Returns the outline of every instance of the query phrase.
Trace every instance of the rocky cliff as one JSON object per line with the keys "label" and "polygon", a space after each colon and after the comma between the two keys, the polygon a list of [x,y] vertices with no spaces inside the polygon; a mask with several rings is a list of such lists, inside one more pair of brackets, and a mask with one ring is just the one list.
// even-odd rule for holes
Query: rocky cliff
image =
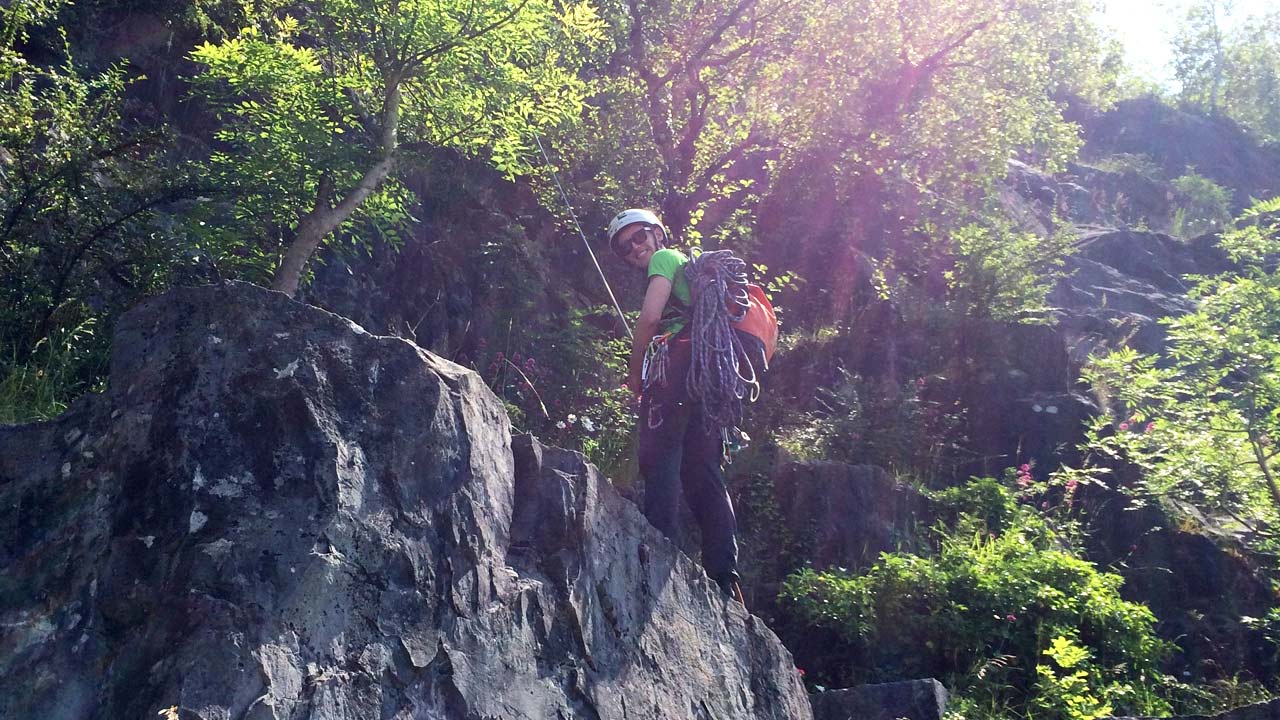
{"label": "rocky cliff", "polygon": [[86,398],[54,422],[0,429],[0,718],[153,718],[170,707],[181,718],[809,718],[809,704],[789,654],[760,620],[719,596],[700,569],[659,534],[578,456],[511,435],[502,406],[475,375],[400,339],[371,336],[349,321],[257,287],[233,284],[170,292],[129,312],[117,329],[108,391]]}

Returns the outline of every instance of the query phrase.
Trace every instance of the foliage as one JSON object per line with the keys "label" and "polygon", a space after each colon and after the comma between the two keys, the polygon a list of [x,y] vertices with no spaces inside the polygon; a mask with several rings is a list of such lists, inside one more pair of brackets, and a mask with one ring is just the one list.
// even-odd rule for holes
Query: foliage
{"label": "foliage", "polygon": [[[182,250],[182,233],[168,213],[175,202],[194,195],[198,188],[181,171],[168,167],[163,153],[169,141],[163,129],[135,123],[127,113],[126,91],[133,78],[124,66],[114,66],[99,74],[85,75],[75,63],[66,44],[47,48],[29,34],[39,23],[54,24],[65,3],[19,0],[0,12],[0,177],[0,347],[5,348],[5,413],[17,416],[42,416],[99,380],[111,321],[129,303],[165,285],[192,260]],[[62,37],[56,29],[42,28],[41,38]]]}
{"label": "foliage", "polygon": [[[1088,8],[1072,1],[1046,0],[922,3],[902,0],[859,6],[828,4],[812,18],[787,80],[806,77],[789,122],[806,125],[846,152],[844,158],[860,165],[859,172],[888,173],[955,201],[964,185],[1002,178],[1008,157],[1020,153],[1053,169],[1073,154],[1079,142],[1074,127],[1062,119],[1057,97],[1068,90],[1105,105],[1112,79],[1109,56],[1091,22]],[[818,116],[806,118],[816,108]]]}
{"label": "foliage", "polygon": [[799,273],[824,292],[810,294],[838,307],[806,319],[844,321],[859,263],[869,257],[902,274],[931,265],[915,235],[890,254],[886,237],[903,228],[919,234],[926,219],[945,234],[993,217],[983,204],[1012,154],[1054,169],[1073,155],[1080,141],[1075,126],[1062,119],[1061,99],[1070,93],[1105,104],[1109,96],[1113,56],[1098,40],[1087,5],[1073,0],[1034,0],[927,3],[905,0],[856,4],[787,0],[650,3],[634,0],[605,6],[605,16],[614,23],[613,51],[601,67],[584,132],[564,149],[571,195],[586,217],[607,217],[617,205],[651,204],[660,207],[675,234],[690,242],[763,250],[752,258]]}
{"label": "foliage", "polygon": [[730,0],[659,2],[630,0],[603,4],[611,30],[610,53],[600,63],[584,132],[566,148],[570,166],[590,170],[572,179],[589,214],[602,217],[612,213],[612,207],[645,204],[659,208],[672,234],[692,244],[726,242],[723,225],[732,225],[736,210],[749,207],[758,196],[757,184],[770,174],[769,165],[776,149],[777,97],[771,94],[778,61],[789,52],[813,0]]}
{"label": "foliage", "polygon": [[974,707],[998,708],[1012,715],[1045,718],[1095,718],[1116,710],[1149,715],[1169,710],[1167,703],[1140,690],[1164,682],[1157,668],[1168,648],[1154,633],[1155,618],[1146,607],[1120,599],[1121,577],[1100,571],[1082,558],[1052,522],[1016,498],[1030,499],[1029,488],[1019,488],[1020,473],[1009,473],[1002,484],[990,479],[976,480],[952,497],[966,497],[972,489],[999,507],[1000,527],[988,525],[988,513],[960,512],[953,524],[936,526],[937,555],[886,553],[862,575],[805,569],[788,578],[783,594],[808,621],[837,634],[851,666],[873,669],[861,682],[935,676]]}
{"label": "foliage", "polygon": [[1011,322],[1048,323],[1050,309],[1046,304],[1046,296],[1063,274],[1064,259],[1071,251],[1074,238],[1069,228],[1064,226],[1045,235],[1016,228],[993,210],[987,221],[963,225],[951,232],[946,245],[939,250],[952,267],[942,272],[949,289],[949,301],[959,316]]}
{"label": "foliage", "polygon": [[[1087,9],[1078,2],[932,3],[918,11],[911,2],[872,3],[870,8],[828,4],[791,78],[804,78],[792,125],[809,127],[808,168],[799,172],[837,208],[795,267],[811,281],[831,288],[835,318],[847,317],[855,287],[871,261],[890,284],[903,281],[926,286],[955,263],[948,257],[954,232],[989,239],[1000,215],[994,185],[1005,177],[1010,156],[1053,171],[1074,156],[1080,142],[1075,126],[1063,119],[1059,98],[1070,92],[1105,105],[1110,95],[1113,54],[1099,43]],[[998,308],[1008,298],[956,303],[958,307]],[[811,76],[804,74],[808,65],[817,63],[826,69]],[[802,228],[814,224],[799,213],[793,221]],[[1022,265],[1032,274],[1053,269]],[[1038,296],[1027,310],[1034,311],[1044,303]]]}
{"label": "foliage", "polygon": [[1280,14],[1275,11],[1227,27],[1226,16],[1230,14],[1230,3],[1223,0],[1196,0],[1190,4],[1174,38],[1175,74],[1181,85],[1179,99],[1185,104],[1213,113],[1222,113],[1243,125],[1261,138],[1280,141]]}
{"label": "foliage", "polygon": [[1230,203],[1231,199],[1229,190],[1194,172],[1189,172],[1177,178],[1172,183],[1177,196],[1171,234],[1189,238],[1225,229],[1231,220]]}
{"label": "foliage", "polygon": [[811,410],[787,413],[783,419],[775,442],[793,458],[804,460],[827,460],[876,464],[895,472],[929,474],[936,471],[959,451],[961,418],[956,411],[927,396],[928,379],[920,378],[899,386],[870,381],[838,365],[830,382],[814,388]]}
{"label": "foliage", "polygon": [[618,478],[628,453],[636,420],[631,391],[622,386],[630,344],[626,338],[610,337],[592,323],[598,317],[609,317],[612,309],[603,307],[571,311],[568,322],[524,336],[524,350],[493,350],[482,340],[480,356],[489,358],[482,374],[488,384],[505,402],[515,427],[561,447],[579,450],[607,476]]}
{"label": "foliage", "polygon": [[1228,115],[1260,137],[1273,142],[1280,142],[1280,12],[1274,11],[1243,24],[1233,32],[1228,51],[1227,80],[1224,101]]}
{"label": "foliage", "polygon": [[1219,109],[1226,67],[1224,16],[1230,12],[1230,0],[1196,0],[1187,6],[1185,15],[1173,38],[1175,75],[1181,84],[1181,96],[1183,100],[1216,113]]}
{"label": "foliage", "polygon": [[508,177],[527,169],[534,133],[575,121],[583,98],[583,85],[575,73],[581,61],[581,44],[597,41],[603,29],[590,4],[560,6],[548,0],[499,1],[327,0],[310,5],[300,19],[269,6],[239,36],[197,47],[191,57],[202,66],[195,80],[196,91],[216,109],[222,124],[216,135],[226,148],[211,160],[233,203],[226,216],[217,218],[216,229],[265,242],[255,253],[257,264],[268,264],[283,243],[291,247],[276,278],[277,287],[292,292],[311,252],[329,234],[362,219],[378,234],[394,236],[396,226],[406,219],[406,192],[393,178],[396,165],[439,147],[486,158]]}
{"label": "foliage", "polygon": [[1099,697],[1097,691],[1090,687],[1088,669],[1089,651],[1077,645],[1066,637],[1059,635],[1043,653],[1050,663],[1036,665],[1037,680],[1033,698],[1033,710],[1038,717],[1056,714],[1068,720],[1092,720],[1112,715],[1112,705]]}
{"label": "foliage", "polygon": [[1107,172],[1126,174],[1131,173],[1148,180],[1157,182],[1164,179],[1163,169],[1148,155],[1139,153],[1113,153],[1090,164],[1098,169]]}
{"label": "foliage", "polygon": [[1221,243],[1240,268],[1218,276],[1196,278],[1191,295],[1197,302],[1196,311],[1163,321],[1168,329],[1168,348],[1161,356],[1143,355],[1131,349],[1120,349],[1094,360],[1084,376],[1110,405],[1111,415],[1097,418],[1088,434],[1090,449],[1107,460],[1133,463],[1142,470],[1141,483],[1131,490],[1143,497],[1170,498],[1188,502],[1213,513],[1227,513],[1251,528],[1274,523],[1280,510],[1280,490],[1275,479],[1276,438],[1280,438],[1280,281],[1271,260],[1280,244],[1279,201],[1271,201],[1249,209],[1234,228],[1224,234]]}
{"label": "foliage", "polygon": [[10,358],[0,360],[0,425],[49,420],[65,411],[72,400],[85,392],[99,389],[106,362],[101,351],[103,343],[95,341],[95,318],[89,317],[73,328],[58,328],[53,335],[40,340],[31,355],[21,361]]}

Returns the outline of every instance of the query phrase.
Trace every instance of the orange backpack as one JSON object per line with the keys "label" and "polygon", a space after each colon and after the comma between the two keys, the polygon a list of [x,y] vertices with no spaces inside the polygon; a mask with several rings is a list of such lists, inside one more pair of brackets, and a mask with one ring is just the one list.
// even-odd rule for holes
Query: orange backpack
{"label": "orange backpack", "polygon": [[[746,307],[739,318],[730,307],[733,327],[760,340],[763,345],[766,364],[771,361],[776,349],[779,331],[777,318],[774,309],[762,288],[754,284],[746,284]],[[740,297],[738,301],[740,311],[742,299]],[[734,302],[731,298],[728,302]]]}

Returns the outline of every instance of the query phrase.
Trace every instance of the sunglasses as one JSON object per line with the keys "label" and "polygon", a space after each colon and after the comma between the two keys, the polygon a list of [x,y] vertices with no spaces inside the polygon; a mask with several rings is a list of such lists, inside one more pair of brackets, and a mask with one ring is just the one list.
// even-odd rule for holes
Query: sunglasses
{"label": "sunglasses", "polygon": [[618,253],[624,256],[629,255],[637,248],[643,246],[656,227],[652,225],[642,225],[639,231],[631,235],[628,239],[622,240],[616,243],[616,249]]}

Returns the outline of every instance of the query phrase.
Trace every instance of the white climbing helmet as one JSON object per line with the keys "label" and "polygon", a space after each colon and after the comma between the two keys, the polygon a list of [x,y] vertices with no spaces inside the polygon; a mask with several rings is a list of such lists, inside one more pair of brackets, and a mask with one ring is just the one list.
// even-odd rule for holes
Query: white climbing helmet
{"label": "white climbing helmet", "polygon": [[610,247],[617,251],[613,243],[614,237],[624,228],[635,223],[643,223],[662,228],[664,239],[667,234],[666,229],[659,217],[652,211],[641,208],[626,209],[618,214],[610,221],[608,228],[608,238]]}

